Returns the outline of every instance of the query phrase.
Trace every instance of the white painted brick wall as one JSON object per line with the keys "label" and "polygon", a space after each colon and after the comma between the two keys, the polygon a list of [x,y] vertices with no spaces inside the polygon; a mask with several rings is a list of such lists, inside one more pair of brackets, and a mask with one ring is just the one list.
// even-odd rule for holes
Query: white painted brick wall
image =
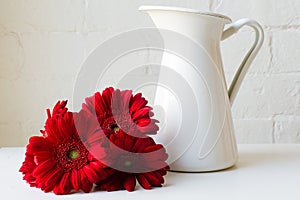
{"label": "white painted brick wall", "polygon": [[[233,0],[159,0],[155,1],[145,0],[50,0],[0,0],[0,90],[1,94],[0,115],[0,146],[22,146],[26,144],[29,136],[37,134],[42,127],[45,116],[45,108],[53,106],[58,99],[71,99],[76,76],[82,63],[87,56],[98,44],[119,33],[140,27],[148,27],[153,25],[149,17],[138,12],[137,8],[143,4],[179,6],[208,11],[213,11],[228,15],[234,20],[246,17],[255,19],[261,23],[265,29],[266,39],[261,51],[249,71],[234,104],[232,109],[238,142],[243,143],[300,143],[300,0],[253,0],[249,1]],[[254,37],[250,29],[244,28],[239,34],[221,43],[226,77],[229,83],[238,65],[249,48]],[[140,74],[146,78],[153,74],[146,70],[137,70],[132,78],[140,79]]]}

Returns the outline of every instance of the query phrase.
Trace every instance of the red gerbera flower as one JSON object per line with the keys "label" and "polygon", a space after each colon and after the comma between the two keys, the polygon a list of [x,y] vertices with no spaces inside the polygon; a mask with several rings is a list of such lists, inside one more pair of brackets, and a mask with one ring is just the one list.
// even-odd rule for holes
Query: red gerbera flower
{"label": "red gerbera flower", "polygon": [[122,91],[118,90],[119,89],[115,90],[111,87],[104,90],[101,96],[100,92],[96,92],[93,96],[86,98],[85,102],[82,107],[82,109],[88,112],[95,114],[97,117],[100,125],[104,132],[108,136],[121,130],[131,135],[136,136],[143,137],[147,134],[156,134],[158,130],[157,121],[156,119],[152,119],[153,114],[151,106],[146,106],[148,102],[140,93],[133,95],[131,90],[126,90]]}
{"label": "red gerbera flower", "polygon": [[31,137],[27,146],[25,159],[19,171],[23,173],[23,179],[27,181],[33,187],[41,188],[44,192],[48,192],[52,191],[56,194],[65,194],[69,193],[73,190],[81,190],[89,193],[96,182],[100,190],[105,190],[110,191],[124,189],[129,191],[133,191],[136,184],[136,179],[145,190],[154,187],[160,187],[164,182],[163,177],[169,168],[166,162],[168,156],[163,146],[155,143],[153,139],[146,135],[155,134],[158,132],[157,120],[152,119],[153,114],[151,107],[146,106],[148,102],[140,93],[133,96],[132,91],[128,90],[121,91],[108,88],[101,93],[97,92],[92,97],[86,98],[86,103],[83,104],[82,109],[79,113],[68,112],[66,107],[67,101],[58,102],[53,108],[52,113],[47,108],[47,113],[48,117],[45,124],[45,129],[41,131],[42,136],[35,136]]}
{"label": "red gerbera flower", "polygon": [[[45,127],[45,131],[42,131],[43,136],[35,136],[31,137],[27,146],[26,158],[20,170],[24,175],[23,179],[27,181],[30,185],[41,189],[46,192],[52,191],[56,194],[65,194],[70,193],[73,188],[75,191],[82,190],[85,192],[90,192],[94,183],[98,182],[105,178],[109,175],[109,169],[98,160],[87,150],[86,146],[96,144],[98,145],[97,150],[98,154],[105,154],[104,150],[101,150],[101,139],[104,134],[100,131],[99,126],[95,126],[92,121],[87,120],[88,115],[84,112],[77,114],[69,113],[65,107],[66,103],[64,100],[62,103],[58,102],[54,108],[52,115],[48,109],[48,118]],[[80,121],[85,122],[84,125],[80,123],[76,123],[76,128],[74,121]],[[78,130],[80,130],[81,138],[78,134]],[[97,143],[94,139],[98,138]]]}
{"label": "red gerbera flower", "polygon": [[167,171],[170,167],[165,162],[168,156],[163,146],[155,143],[153,139],[149,137],[139,138],[131,136],[127,134],[120,130],[117,134],[111,134],[109,138],[112,143],[111,143],[109,151],[107,155],[111,158],[111,167],[115,169],[114,174],[106,179],[103,180],[98,183],[98,188],[101,190],[112,191],[124,189],[128,191],[133,191],[135,187],[136,183],[136,179],[142,187],[149,190],[152,186],[156,187],[160,187],[164,182],[163,176],[166,175]]}
{"label": "red gerbera flower", "polygon": [[[25,154],[25,160],[22,165],[19,171],[23,173],[24,175],[23,179],[27,181],[30,185],[32,187],[36,187],[36,179],[33,175],[32,173],[35,168],[36,168],[37,164],[34,160],[35,158],[35,156],[27,151]],[[54,107],[52,111],[52,116],[50,109],[46,109],[48,117],[46,121],[46,125],[48,123],[48,121],[53,121],[51,122],[55,123],[55,120],[63,117],[64,115],[68,110],[66,107],[67,103],[67,101],[61,101],[63,102],[58,101],[56,105]],[[47,132],[44,130],[39,131],[45,136],[47,136]],[[26,147],[29,148],[29,145]],[[46,128],[48,126],[45,126],[45,127]]]}

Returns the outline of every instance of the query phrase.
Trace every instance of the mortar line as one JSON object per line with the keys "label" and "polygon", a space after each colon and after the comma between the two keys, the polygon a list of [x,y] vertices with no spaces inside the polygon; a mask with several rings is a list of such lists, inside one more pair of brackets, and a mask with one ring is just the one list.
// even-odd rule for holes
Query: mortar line
{"label": "mortar line", "polygon": [[278,30],[276,31],[285,30],[291,30],[300,31],[300,25],[264,25],[264,27],[263,25],[264,29],[269,30]]}
{"label": "mortar line", "polygon": [[275,144],[276,143],[275,132],[275,122],[273,118],[272,121],[272,144]]}
{"label": "mortar line", "polygon": [[271,72],[271,69],[274,62],[274,55],[273,40],[273,34],[274,33],[270,32],[268,44],[270,56],[270,60],[269,65],[267,70],[269,71],[267,72]]}

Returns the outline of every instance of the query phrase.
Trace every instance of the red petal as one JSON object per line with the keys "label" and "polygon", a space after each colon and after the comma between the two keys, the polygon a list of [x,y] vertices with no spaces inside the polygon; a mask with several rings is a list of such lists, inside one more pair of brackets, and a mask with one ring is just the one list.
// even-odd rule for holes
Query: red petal
{"label": "red petal", "polygon": [[108,192],[112,191],[116,191],[119,190],[124,189],[123,182],[123,176],[118,173],[117,173],[102,181],[97,184],[99,189],[102,190],[108,191]]}
{"label": "red petal", "polygon": [[62,139],[70,139],[68,138],[72,137],[73,132],[69,123],[70,123],[70,122],[63,119],[61,119],[57,121],[57,124],[59,131],[57,134],[59,134],[61,140]]}
{"label": "red petal", "polygon": [[27,147],[27,151],[31,154],[33,154],[39,151],[47,150],[52,151],[53,148],[52,143],[51,143],[46,139],[43,137],[37,136],[33,136],[31,137],[30,137],[29,141],[29,145]]}
{"label": "red petal", "polygon": [[96,113],[99,114],[106,113],[104,112],[108,109],[107,108],[101,95],[98,91],[96,94],[95,92],[95,105]]}
{"label": "red petal", "polygon": [[[162,174],[157,171],[153,171],[155,172],[150,172],[152,173],[158,178],[160,183],[163,184],[164,183],[164,179]],[[164,175],[165,175],[165,174],[164,173]]]}
{"label": "red petal", "polygon": [[[112,141],[113,143],[111,147],[112,149],[118,151],[118,150],[117,146],[118,147],[122,149],[124,149],[124,141],[123,137],[124,139],[123,135],[119,134],[118,137],[117,137]],[[113,145],[113,144],[116,146],[115,148]]]}
{"label": "red petal", "polygon": [[89,165],[90,167],[94,169],[94,171],[96,171],[98,175],[98,178],[101,179],[95,182],[99,182],[101,180],[106,179],[104,178],[108,177],[109,173],[103,169],[107,166],[104,165],[100,162],[94,161],[96,162],[91,162]]}
{"label": "red petal", "polygon": [[78,191],[79,190],[81,185],[80,186],[79,174],[77,170],[75,168],[72,172],[71,179],[72,184],[74,189]]}
{"label": "red petal", "polygon": [[151,123],[151,119],[149,118],[143,118],[137,121],[136,122],[137,125],[141,127],[143,127],[149,125]]}
{"label": "red petal", "polygon": [[160,187],[161,185],[160,178],[156,176],[157,175],[151,172],[147,173],[144,173],[144,175],[148,181],[152,186]]}
{"label": "red petal", "polygon": [[132,148],[132,152],[143,152],[144,149],[150,145],[151,145],[155,144],[154,140],[152,138],[148,137],[144,138],[140,138],[136,139],[135,144]]}
{"label": "red petal", "polygon": [[145,98],[143,98],[141,93],[139,93],[135,95],[132,100],[132,104],[130,108],[130,113],[132,114],[143,107],[148,103],[146,99],[145,101]]}
{"label": "red petal", "polygon": [[54,143],[57,142],[57,141],[59,137],[57,134],[58,130],[57,126],[54,124],[53,123],[51,119],[48,119],[46,122],[45,129],[47,137],[48,140]]}
{"label": "red petal", "polygon": [[149,107],[145,107],[137,111],[132,115],[132,119],[135,121],[136,119],[137,121],[139,117],[140,118],[147,116],[145,117],[149,117],[149,111],[152,109]]}
{"label": "red petal", "polygon": [[58,195],[69,194],[72,189],[72,185],[70,180],[71,176],[71,173],[69,172],[67,173],[65,173],[62,178],[59,184],[60,185],[58,185],[54,188],[53,192]]}
{"label": "red petal", "polygon": [[143,174],[138,174],[137,177],[137,179],[140,185],[145,189],[151,189],[151,186],[148,181],[145,177],[146,176],[141,175]]}
{"label": "red petal", "polygon": [[134,138],[132,137],[126,137],[124,143],[124,150],[128,151],[132,151],[131,150],[134,144]]}
{"label": "red petal", "polygon": [[90,182],[86,176],[83,170],[84,169],[82,169],[78,171],[80,176],[81,189],[86,193],[90,192],[93,186],[93,183]]}
{"label": "red petal", "polygon": [[130,90],[125,90],[121,92],[122,94],[123,100],[122,98],[123,107],[123,111],[124,113],[128,113],[129,115],[129,104],[132,97],[132,91]]}
{"label": "red petal", "polygon": [[[101,160],[105,159],[107,155],[105,151],[105,148],[101,147],[99,143],[98,145],[92,145],[92,146],[88,148],[90,152],[92,159],[94,159],[94,158],[101,161]],[[90,158],[89,160],[91,160]]]}
{"label": "red petal", "polygon": [[164,145],[158,144],[154,145],[152,145],[145,148],[144,150],[145,154],[147,152],[159,151],[158,150],[163,153],[165,153],[165,150],[163,146]]}
{"label": "red petal", "polygon": [[67,111],[67,108],[65,108],[67,104],[67,100],[65,100],[61,102],[59,101],[57,102],[53,109],[52,114],[53,114],[52,116],[56,114],[57,112],[62,111],[62,114]]}
{"label": "red petal", "polygon": [[123,184],[123,185],[126,190],[130,192],[134,190],[136,183],[136,181],[135,176],[131,175],[130,175],[128,176],[127,176]]}
{"label": "red petal", "polygon": [[110,108],[111,104],[111,100],[113,92],[114,92],[114,88],[110,87],[108,88],[106,88],[102,93],[102,95],[103,99],[107,106],[107,108]]}
{"label": "red petal", "polygon": [[37,166],[33,172],[33,176],[39,178],[43,178],[43,176],[53,169],[55,166],[56,162],[50,159],[48,160],[47,160],[41,163]]}
{"label": "red petal", "polygon": [[115,91],[112,95],[111,111],[112,111],[113,116],[115,116],[119,114],[120,114],[120,110],[122,107],[122,99],[120,90],[115,90]]}
{"label": "red petal", "polygon": [[51,187],[50,191],[52,191],[56,184],[57,186],[63,174],[63,173],[59,168],[55,168],[57,169],[54,169],[46,175],[45,176],[45,186],[49,187],[50,189]]}
{"label": "red petal", "polygon": [[167,174],[167,170],[171,169],[169,168],[171,167],[167,166],[162,169],[157,170],[156,172],[160,174],[162,175],[160,176],[163,176]]}
{"label": "red petal", "polygon": [[84,171],[86,176],[90,182],[95,183],[100,181],[100,179],[97,173],[97,171],[96,171],[91,167],[88,165],[87,165],[83,167],[83,171]]}
{"label": "red petal", "polygon": [[141,131],[143,133],[152,134],[156,134],[159,129],[159,127],[155,123],[159,122],[157,120],[153,119],[151,119],[151,123],[145,126],[138,126],[139,131]]}
{"label": "red petal", "polygon": [[51,151],[40,151],[35,153],[35,158],[38,164],[39,163],[40,163],[52,158],[53,158],[53,152]]}
{"label": "red petal", "polygon": [[93,96],[89,97],[88,96],[85,100],[85,103],[82,104],[82,110],[83,110],[90,113],[94,114],[96,113],[95,108],[95,97]]}

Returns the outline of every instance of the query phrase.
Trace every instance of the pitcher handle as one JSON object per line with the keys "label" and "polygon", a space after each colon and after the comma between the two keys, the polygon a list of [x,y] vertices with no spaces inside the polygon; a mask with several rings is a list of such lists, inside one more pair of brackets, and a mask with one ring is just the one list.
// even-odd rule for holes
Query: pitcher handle
{"label": "pitcher handle", "polygon": [[250,19],[241,19],[231,24],[228,29],[225,30],[222,35],[222,40],[224,40],[236,33],[244,26],[248,26],[254,29],[256,36],[255,34],[255,39],[254,43],[251,48],[248,52],[237,70],[237,71],[230,85],[228,92],[229,97],[231,105],[233,103],[242,82],[251,64],[256,56],[262,45],[264,40],[264,33],[262,28],[260,24],[254,20]]}

